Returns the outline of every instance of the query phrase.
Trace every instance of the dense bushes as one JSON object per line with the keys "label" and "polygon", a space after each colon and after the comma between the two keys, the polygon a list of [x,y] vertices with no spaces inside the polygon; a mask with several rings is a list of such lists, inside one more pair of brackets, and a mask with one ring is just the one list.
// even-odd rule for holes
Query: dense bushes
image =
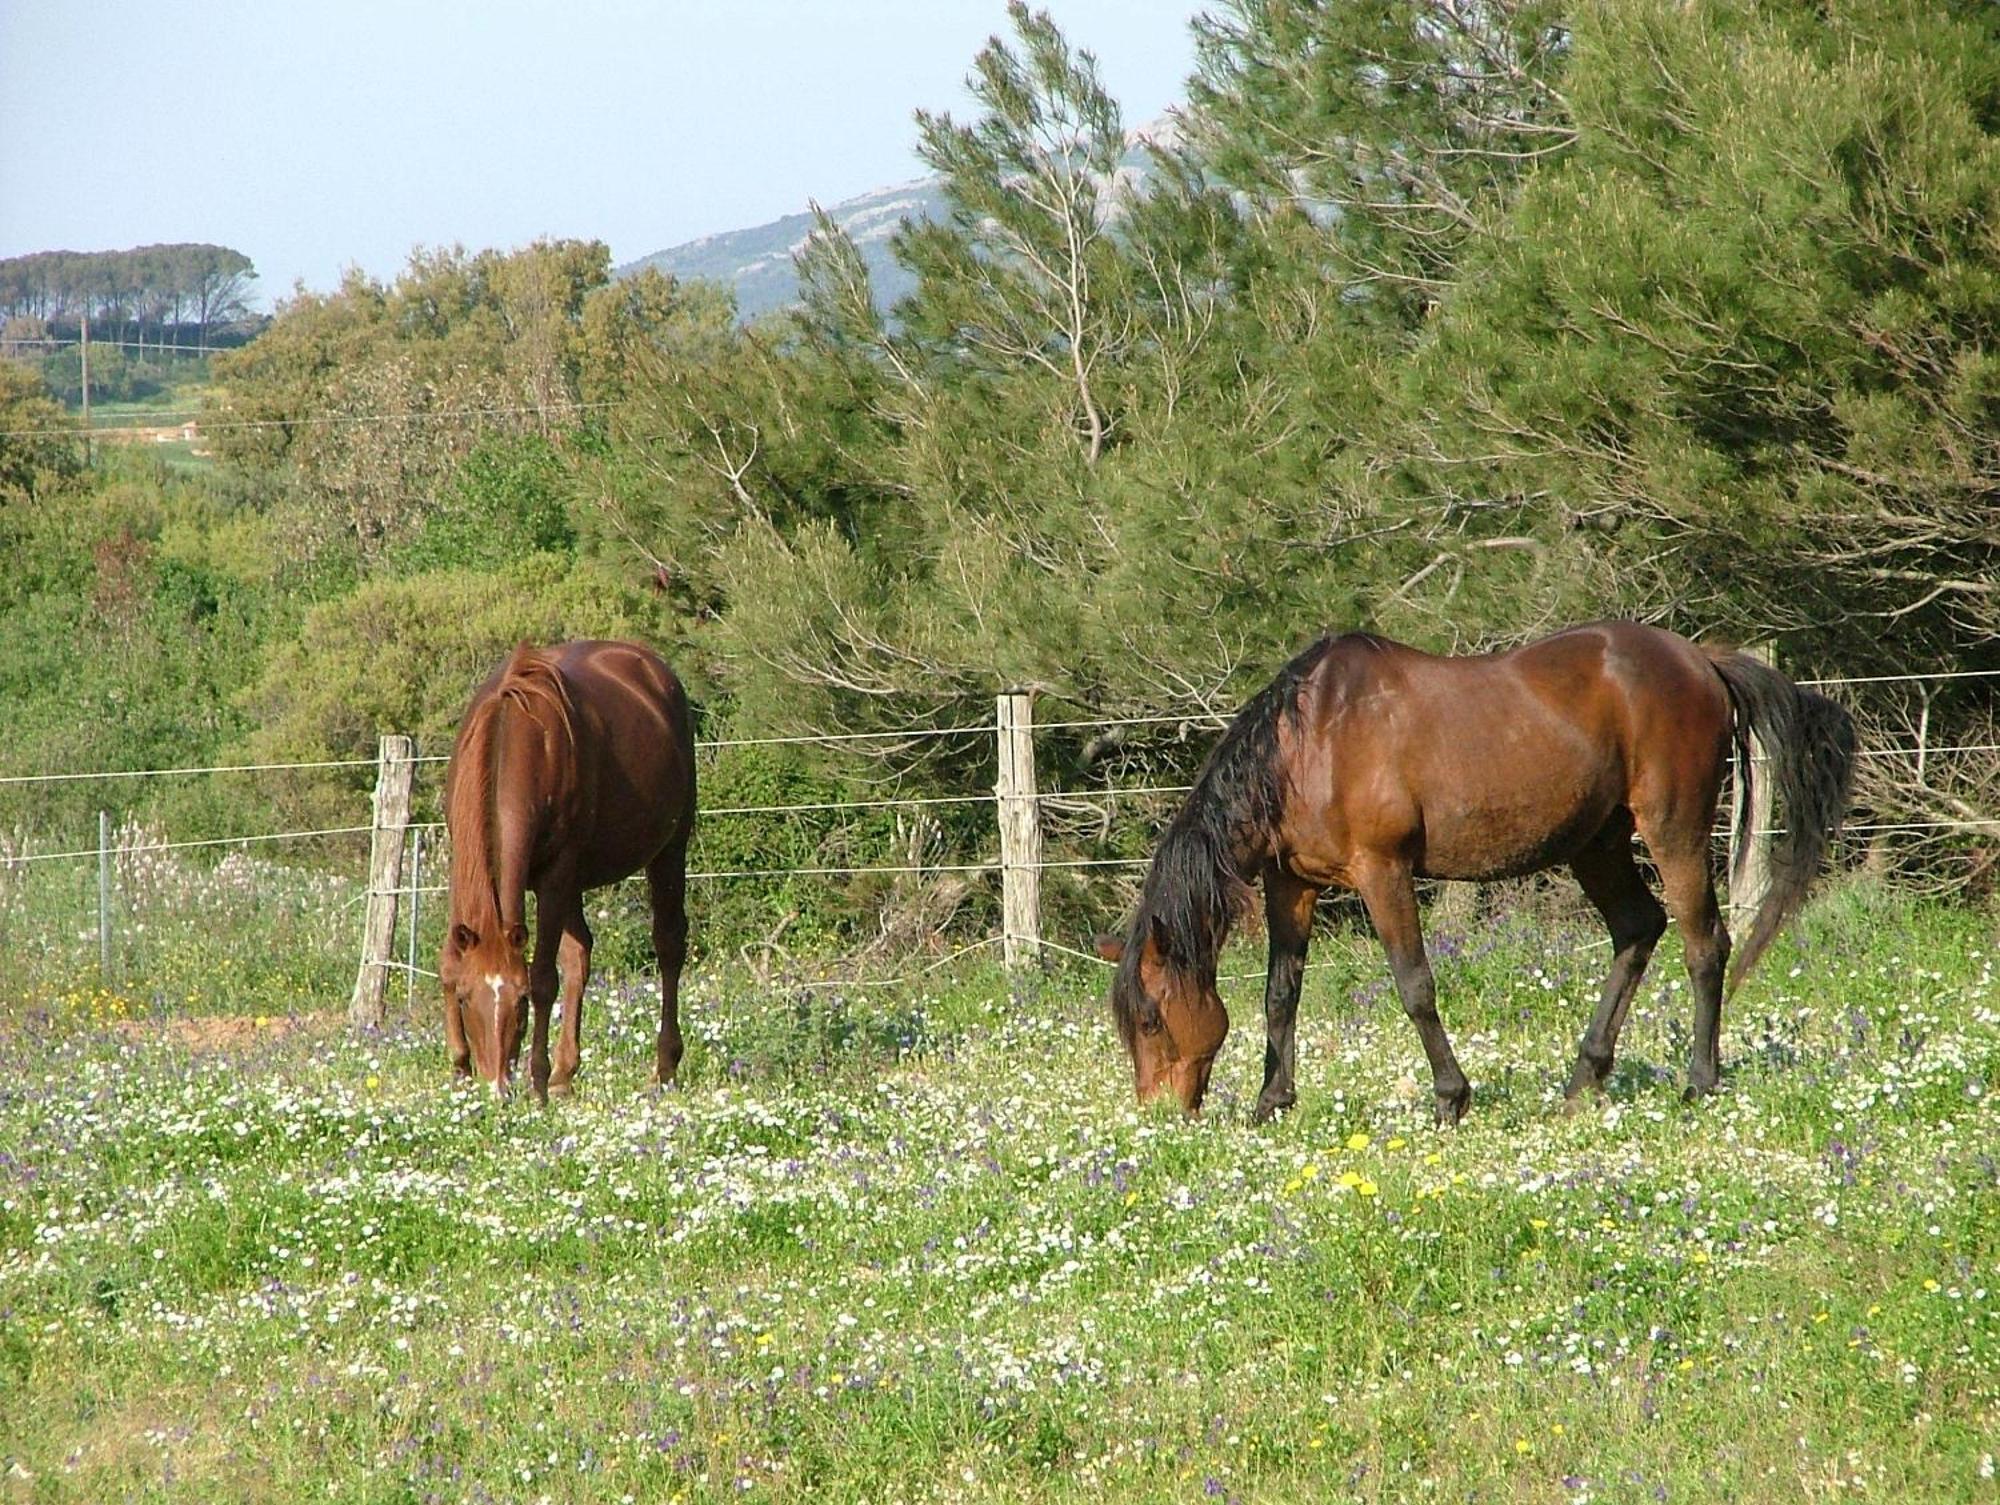
{"label": "dense bushes", "polygon": [[[76,490],[71,446],[0,445],[0,522],[11,542],[0,687],[20,709],[10,766],[91,766],[232,752],[275,758],[365,757],[390,729],[442,751],[470,689],[517,638],[631,632],[661,646],[689,679],[710,735],[868,731],[987,718],[997,689],[1032,688],[1053,720],[1227,712],[1306,638],[1369,625],[1441,650],[1513,641],[1572,619],[1631,614],[1706,637],[1771,640],[1793,670],[1851,674],[1999,668],[2000,301],[1989,228],[2000,216],[2000,14],[1976,4],[1657,5],[1646,0],[1232,4],[1200,24],[1200,73],[1175,134],[1130,141],[1092,62],[1024,6],[974,64],[975,118],[919,117],[920,151],[943,178],[953,214],[896,238],[916,291],[891,312],[878,308],[856,249],[826,221],[800,251],[801,308],[741,329],[718,293],[649,275],[613,284],[601,245],[420,255],[401,278],[297,298],[250,347],[219,359],[210,416],[225,465],[199,487],[114,469]],[[987,809],[713,820],[701,839],[706,868],[933,864],[986,856]],[[990,748],[976,739],[723,756],[705,778],[710,807],[990,789]],[[707,893],[715,943],[792,945],[918,933],[989,902],[982,885],[938,881],[884,891],[810,880]],[[1995,764],[1976,753],[1912,768],[1871,760],[1864,808],[1944,835],[1922,860],[1949,881],[1991,868]],[[1206,735],[1098,735],[1088,726],[1042,739],[1049,783],[1180,783],[1199,761]],[[1877,742],[1994,743],[1989,680],[1864,691]],[[1131,856],[1158,806],[1120,805],[1114,822],[1061,810],[1057,840],[1078,855]],[[266,786],[286,818],[346,823],[366,777]],[[1051,885],[1079,925],[1119,902],[1113,879]]]}

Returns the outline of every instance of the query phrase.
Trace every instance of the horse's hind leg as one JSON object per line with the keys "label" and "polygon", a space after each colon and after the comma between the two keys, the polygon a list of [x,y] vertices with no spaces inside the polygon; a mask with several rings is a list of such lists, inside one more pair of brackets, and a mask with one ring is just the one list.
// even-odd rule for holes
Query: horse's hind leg
{"label": "horse's hind leg", "polygon": [[1295,1102],[1295,1021],[1318,890],[1272,867],[1264,878],[1269,947],[1265,1007],[1267,1033],[1264,1083],[1254,1111],[1254,1121],[1262,1122]]}
{"label": "horse's hind leg", "polygon": [[1454,1125],[1462,1119],[1470,1100],[1470,1088],[1436,1011],[1434,978],[1425,953],[1411,872],[1407,866],[1382,863],[1373,865],[1357,876],[1356,885],[1387,953],[1402,1005],[1418,1030],[1433,1075],[1436,1119],[1441,1126]]}
{"label": "horse's hind leg", "polygon": [[1582,1093],[1600,1091],[1612,1068],[1618,1039],[1631,1001],[1639,987],[1652,952],[1667,923],[1665,912],[1648,888],[1635,863],[1631,845],[1632,824],[1628,815],[1619,815],[1571,863],[1573,873],[1607,925],[1614,950],[1613,961],[1594,1014],[1582,1038],[1577,1061],[1564,1096],[1575,1100]]}
{"label": "horse's hind leg", "polygon": [[589,976],[593,937],[584,916],[582,898],[579,894],[564,921],[558,955],[562,977],[563,1018],[547,1089],[558,1095],[568,1095],[580,1063],[583,999]]}
{"label": "horse's hind leg", "polygon": [[1709,850],[1707,820],[1681,841],[1648,842],[1661,875],[1667,908],[1682,931],[1685,958],[1694,996],[1693,1038],[1690,1055],[1688,1094],[1691,1098],[1712,1092],[1719,1083],[1719,1031],[1723,986],[1731,943],[1717,904]]}
{"label": "horse's hind leg", "polygon": [[655,1082],[662,1086],[673,1085],[684,1048],[678,1015],[678,988],[685,960],[688,925],[685,903],[685,840],[669,846],[647,869],[653,910],[653,939],[661,973],[662,1011],[657,1040]]}

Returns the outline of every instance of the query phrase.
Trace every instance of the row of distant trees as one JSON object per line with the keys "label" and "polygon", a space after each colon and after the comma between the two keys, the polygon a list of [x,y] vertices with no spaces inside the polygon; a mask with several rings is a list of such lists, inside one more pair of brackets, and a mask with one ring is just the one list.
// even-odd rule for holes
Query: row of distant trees
{"label": "row of distant trees", "polygon": [[256,274],[249,256],[225,246],[181,242],[102,252],[47,251],[0,260],[0,321],[16,339],[31,336],[74,337],[83,318],[131,342],[163,344],[192,332],[198,343],[207,343],[211,330],[246,318]]}

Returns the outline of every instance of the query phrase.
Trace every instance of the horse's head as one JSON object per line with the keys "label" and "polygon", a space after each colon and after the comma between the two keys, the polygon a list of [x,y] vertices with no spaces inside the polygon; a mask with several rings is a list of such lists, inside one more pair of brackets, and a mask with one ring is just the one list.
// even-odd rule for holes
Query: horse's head
{"label": "horse's head", "polygon": [[456,1022],[460,1036],[449,1041],[460,1070],[472,1069],[500,1095],[507,1091],[526,1025],[529,1002],[529,976],[525,953],[526,927],[494,922],[488,934],[460,921],[450,925],[438,966],[444,992],[449,1037]]}
{"label": "horse's head", "polygon": [[1214,1061],[1228,1031],[1228,1015],[1212,979],[1195,977],[1169,964],[1154,922],[1135,925],[1133,937],[1098,936],[1098,954],[1119,967],[1112,984],[1112,1008],[1134,1066],[1136,1094],[1142,1103],[1170,1087],[1187,1113],[1199,1111]]}

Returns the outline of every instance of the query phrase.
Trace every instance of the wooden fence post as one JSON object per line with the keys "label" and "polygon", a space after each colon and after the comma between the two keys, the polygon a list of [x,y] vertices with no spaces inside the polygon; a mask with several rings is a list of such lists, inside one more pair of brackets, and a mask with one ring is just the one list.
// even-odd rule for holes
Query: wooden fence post
{"label": "wooden fence post", "polygon": [[409,822],[414,766],[413,740],[406,736],[384,736],[380,742],[378,779],[374,795],[370,861],[361,960],[349,1010],[350,1026],[357,1030],[378,1029],[385,1020],[387,980],[391,964],[406,835]]}
{"label": "wooden fence post", "polygon": [[998,780],[995,791],[999,826],[1003,911],[1003,955],[1009,972],[1040,959],[1039,880],[1042,847],[1033,750],[1032,699],[1027,693],[1010,693],[997,696]]}
{"label": "wooden fence post", "polygon": [[[1767,746],[1753,735],[1747,742],[1748,756],[1756,766],[1751,792],[1747,846],[1739,847],[1739,833],[1744,827],[1745,770],[1738,752],[1733,784],[1729,842],[1729,871],[1728,922],[1730,931],[1739,933],[1755,913],[1770,885],[1770,854],[1774,808]],[[1775,651],[1769,643],[1743,648],[1744,654],[1775,665]]]}

